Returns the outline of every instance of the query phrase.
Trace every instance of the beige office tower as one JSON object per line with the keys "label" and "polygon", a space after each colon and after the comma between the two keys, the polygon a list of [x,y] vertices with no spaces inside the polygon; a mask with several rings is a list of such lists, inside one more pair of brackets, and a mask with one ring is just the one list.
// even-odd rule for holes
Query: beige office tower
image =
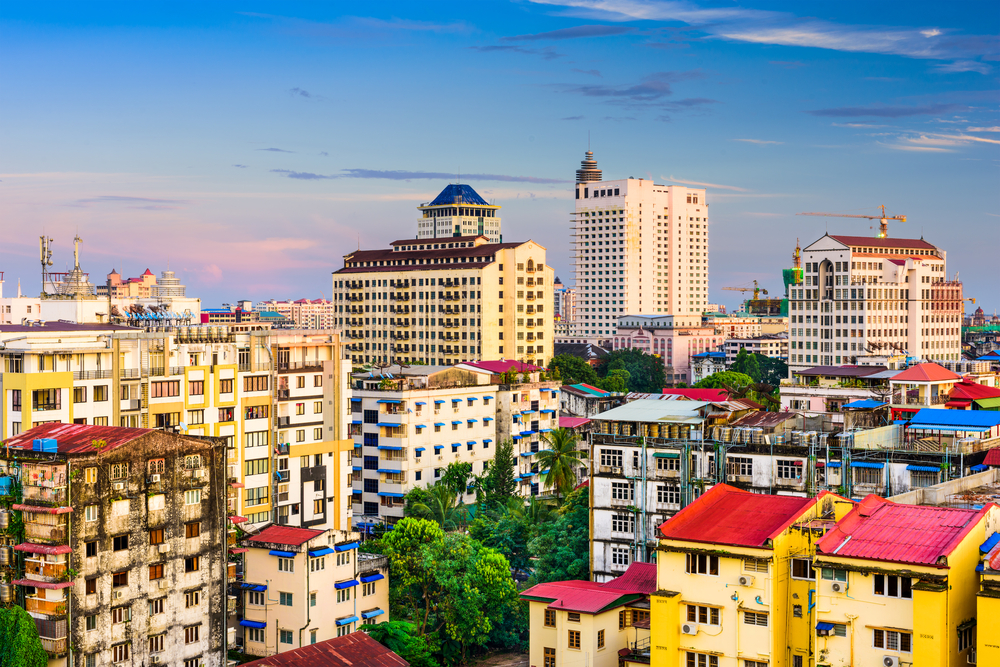
{"label": "beige office tower", "polygon": [[501,221],[499,214],[500,206],[490,204],[477,193],[471,186],[462,184],[449,184],[432,202],[418,206],[422,216],[418,219],[417,239],[426,239],[483,235],[492,243],[502,242]]}
{"label": "beige office tower", "polygon": [[598,342],[613,337],[619,316],[630,314],[655,315],[672,314],[676,326],[697,326],[708,303],[708,220],[705,189],[659,185],[650,180],[631,178],[604,181],[590,150],[576,175],[575,195],[576,203],[571,226],[576,294],[576,315],[573,329],[580,342]]}

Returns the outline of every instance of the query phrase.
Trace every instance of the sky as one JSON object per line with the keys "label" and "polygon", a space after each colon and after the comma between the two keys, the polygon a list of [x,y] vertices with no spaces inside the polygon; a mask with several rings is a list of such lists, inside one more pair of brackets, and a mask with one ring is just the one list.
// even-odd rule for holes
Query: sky
{"label": "sky", "polygon": [[889,235],[925,239],[947,250],[949,270],[988,313],[1000,308],[997,262],[1000,233],[1000,4],[966,0],[955,13],[930,2],[878,2],[688,2],[623,0],[480,0],[476,2],[6,3],[0,13],[0,264],[6,294],[39,292],[38,236],[53,237],[53,271],[72,266],[72,238],[80,234],[82,266],[98,282],[113,268],[128,276],[171,268],[206,307],[243,299],[330,298],[331,276],[348,253],[416,235],[417,208],[451,182],[466,182],[501,209],[504,241],[534,240],[547,248],[549,265],[570,282],[569,227],[574,172],[589,145],[607,180],[629,177],[705,187],[711,209],[710,301],[734,307],[742,294],[720,288],[758,282],[776,296],[798,238],[804,246],[826,233],[875,234],[868,219],[796,216],[803,211],[875,216],[879,204],[908,221],[890,224]]}

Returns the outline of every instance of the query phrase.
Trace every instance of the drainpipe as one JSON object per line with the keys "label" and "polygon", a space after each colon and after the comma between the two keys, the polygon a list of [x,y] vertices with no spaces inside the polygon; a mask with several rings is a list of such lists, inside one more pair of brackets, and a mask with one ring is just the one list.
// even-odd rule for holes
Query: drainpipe
{"label": "drainpipe", "polygon": [[308,597],[310,592],[310,576],[309,549],[307,545],[305,552],[305,562],[304,566],[306,570],[306,588],[305,592],[306,596],[306,605],[307,615],[306,624],[299,630],[299,647],[303,647],[302,638],[302,633],[308,628],[311,623],[311,608]]}

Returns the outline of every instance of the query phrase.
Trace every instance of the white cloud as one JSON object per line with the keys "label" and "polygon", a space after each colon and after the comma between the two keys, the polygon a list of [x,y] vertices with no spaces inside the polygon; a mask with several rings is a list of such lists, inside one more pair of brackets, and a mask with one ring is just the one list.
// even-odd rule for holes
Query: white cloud
{"label": "white cloud", "polygon": [[767,140],[753,139],[733,139],[736,141],[755,144],[760,145],[778,144],[782,144],[785,142]]}
{"label": "white cloud", "polygon": [[688,180],[678,179],[672,176],[668,178],[661,175],[661,179],[675,183],[711,188],[736,191],[739,192],[749,192],[748,189],[735,186],[703,182]]}
{"label": "white cloud", "polygon": [[974,132],[1000,132],[1000,126],[994,126],[990,127],[967,127],[965,131]]}
{"label": "white cloud", "polygon": [[920,31],[920,34],[928,38],[937,36],[942,34],[942,30],[936,29],[931,29]]}

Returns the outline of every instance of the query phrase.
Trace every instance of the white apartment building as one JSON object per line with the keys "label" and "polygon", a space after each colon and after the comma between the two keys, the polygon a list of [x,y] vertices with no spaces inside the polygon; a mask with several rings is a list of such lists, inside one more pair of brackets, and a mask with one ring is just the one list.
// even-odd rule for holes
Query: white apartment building
{"label": "white apartment building", "polygon": [[853,363],[854,358],[867,352],[903,352],[925,358],[957,360],[961,357],[961,328],[963,308],[962,283],[947,278],[945,251],[923,240],[831,235],[827,234],[803,250],[803,283],[790,285],[790,338],[789,365],[791,373],[814,366]]}
{"label": "white apartment building", "polygon": [[604,181],[589,150],[577,175],[575,190],[576,205],[571,226],[575,286],[577,290],[575,335],[587,342],[597,342],[613,337],[619,316],[628,313],[669,314],[682,319],[684,325],[698,325],[708,302],[709,239],[708,232],[708,206],[704,189],[660,185],[648,180],[632,178]]}
{"label": "white apartment building", "polygon": [[337,328],[337,309],[334,303],[325,299],[300,299],[293,301],[286,300],[282,301],[272,299],[266,301],[258,302],[253,305],[253,310],[260,313],[267,312],[277,312],[293,323],[296,328],[313,329],[332,329]]}
{"label": "white apartment building", "polygon": [[[473,475],[483,475],[493,458],[496,445],[496,384],[490,384],[490,375],[448,366],[391,366],[383,369],[381,374],[359,373],[353,376],[352,416],[350,432],[354,440],[353,483],[353,515],[355,527],[362,528],[381,522],[393,524],[403,517],[404,495],[413,488],[432,485],[439,480],[448,464],[456,462],[471,463]],[[467,504],[475,499],[471,493],[464,498]]]}
{"label": "white apartment building", "polygon": [[749,338],[737,338],[727,339],[724,344],[727,364],[732,365],[741,350],[745,348],[748,354],[758,354],[772,358],[787,360],[789,343],[787,333],[781,333]]}
{"label": "white apartment building", "polygon": [[418,206],[422,214],[417,223],[417,239],[446,238],[464,236],[486,236],[490,243],[502,243],[501,219],[498,214],[501,207],[487,202],[470,185],[458,184],[448,184],[432,202]]}

